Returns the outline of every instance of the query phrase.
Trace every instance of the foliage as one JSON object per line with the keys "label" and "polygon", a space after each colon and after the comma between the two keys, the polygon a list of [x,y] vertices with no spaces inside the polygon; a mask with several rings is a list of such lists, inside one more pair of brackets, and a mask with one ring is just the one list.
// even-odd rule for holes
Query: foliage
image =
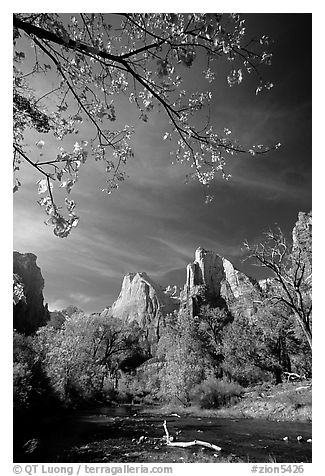
{"label": "foliage", "polygon": [[121,371],[128,373],[133,373],[137,367],[138,367],[146,361],[151,357],[151,349],[149,343],[147,339],[146,329],[142,327],[135,321],[125,324],[125,337],[126,349],[123,355],[122,355],[118,366]]}
{"label": "foliage", "polygon": [[191,396],[195,403],[198,403],[201,408],[218,408],[221,406],[233,405],[239,400],[243,392],[242,387],[237,383],[222,379],[222,380],[211,377],[194,387],[191,393]]}
{"label": "foliage", "polygon": [[212,308],[207,305],[200,307],[199,317],[197,317],[198,329],[198,333],[197,335],[201,342],[203,349],[211,358],[216,372],[218,366],[220,368],[224,358],[223,353],[222,339],[225,326],[233,321],[233,317],[229,312],[224,309],[216,308]]}
{"label": "foliage", "polygon": [[[143,363],[145,356],[141,352],[141,333],[130,337],[131,330],[109,316],[92,315],[87,317],[79,311],[66,318],[59,328],[50,323],[40,329],[33,338],[14,333],[14,408],[19,411],[36,408],[40,404],[45,405],[56,399],[69,406],[95,400],[124,403],[147,403],[166,402],[187,405],[191,403],[207,408],[234,403],[241,393],[238,384],[246,386],[275,378],[280,383],[283,371],[295,372],[309,378],[311,374],[311,355],[307,344],[302,339],[301,330],[291,315],[285,315],[285,306],[270,307],[270,301],[266,300],[253,315],[246,315],[239,302],[238,310],[234,308],[233,320],[224,310],[201,308],[202,318],[194,318],[182,311],[167,318],[167,326],[159,341],[156,356]],[[131,362],[137,356],[137,362]]]}
{"label": "foliage", "polygon": [[50,312],[50,320],[49,320],[47,325],[56,329],[61,329],[66,319],[71,317],[73,316],[80,315],[81,318],[84,314],[83,310],[82,310],[75,306],[71,305],[64,309],[59,311],[55,310]]}
{"label": "foliage", "polygon": [[13,305],[17,304],[20,300],[26,301],[26,298],[24,294],[24,286],[22,281],[19,275],[15,273],[13,275]]}
{"label": "foliage", "polygon": [[[283,372],[290,372],[294,370],[299,372],[303,371],[302,362],[309,367],[310,363],[310,353],[306,351],[304,342],[296,333],[296,323],[284,305],[280,303],[272,305],[269,300],[264,300],[253,315],[249,316],[242,312],[237,313],[233,323],[226,328],[223,336],[224,368],[226,372],[241,383],[246,385],[256,383],[260,379],[264,380],[269,373],[274,376],[276,383],[281,383]],[[298,355],[301,361],[298,366]]]}
{"label": "foliage", "polygon": [[[78,223],[74,200],[69,198],[71,190],[78,180],[79,170],[91,155],[96,161],[102,161],[107,175],[105,192],[111,193],[126,176],[122,166],[134,155],[131,145],[132,126],[124,123],[119,110],[128,108],[130,118],[136,110],[141,120],[147,122],[152,111],[162,112],[169,122],[169,130],[162,132],[162,138],[175,144],[177,162],[191,165],[193,171],[190,175],[207,186],[219,172],[228,179],[225,169],[227,156],[246,152],[252,155],[264,153],[271,149],[260,144],[246,148],[230,138],[231,130],[216,131],[211,123],[209,106],[213,97],[210,89],[199,91],[190,87],[190,69],[195,62],[203,60],[202,74],[208,84],[215,81],[216,61],[226,64],[225,80],[230,87],[240,84],[250,74],[257,79],[256,93],[273,88],[273,83],[263,81],[262,69],[271,63],[272,54],[267,51],[270,40],[265,34],[259,38],[246,38],[245,20],[237,14],[170,14],[164,13],[128,14],[80,14],[76,15],[44,13],[34,14],[14,14],[14,192],[22,185],[18,177],[21,161],[25,161],[39,173],[38,193],[43,196],[39,201],[48,216],[46,223],[53,226],[56,236],[66,237]],[[59,145],[57,155],[45,144],[44,135],[49,134],[57,140]],[[67,193],[64,202],[65,213],[53,197],[60,187]],[[25,140],[30,129],[36,134],[36,147]],[[80,138],[71,147],[71,138],[80,133]],[[45,89],[38,93],[34,85],[41,85]],[[41,151],[40,158],[36,160],[37,150]]]}
{"label": "foliage", "polygon": [[309,346],[312,348],[312,331],[311,324],[312,310],[311,287],[311,243],[309,243],[308,250],[305,245],[301,246],[298,244],[293,249],[288,245],[285,236],[280,228],[275,231],[269,231],[265,233],[265,239],[262,243],[252,246],[245,242],[247,257],[252,263],[266,268],[272,271],[273,277],[268,292],[271,300],[277,302],[284,304],[288,311],[292,312],[302,329]]}
{"label": "foliage", "polygon": [[118,364],[117,358],[126,348],[124,335],[121,323],[113,320],[104,319],[97,315],[85,316],[77,313],[66,320],[62,328],[58,330],[48,326],[42,328],[37,332],[39,350],[42,354],[44,368],[56,393],[62,401],[69,403],[76,399],[86,400],[91,397],[100,396],[106,379],[111,380],[115,378]]}
{"label": "foliage", "polygon": [[204,379],[211,368],[208,363],[208,358],[204,353],[200,342],[197,336],[197,322],[186,312],[180,311],[169,324],[159,342],[157,352],[157,357],[163,359],[164,365],[160,372],[161,380],[161,394],[168,399],[177,399],[185,405],[188,405],[190,399],[189,394],[191,388]]}
{"label": "foliage", "polygon": [[13,365],[13,400],[14,408],[21,411],[28,408],[30,403],[30,396],[32,392],[32,373],[28,366],[28,364],[26,363],[15,362]]}
{"label": "foliage", "polygon": [[138,366],[136,370],[132,373],[122,373],[118,381],[118,387],[119,391],[128,393],[131,397],[133,403],[151,403],[159,401],[162,397],[161,390],[161,372],[163,365],[158,359],[153,358]]}
{"label": "foliage", "polygon": [[13,393],[14,409],[19,412],[28,409],[32,402],[33,385],[35,381],[33,383],[33,369],[37,358],[33,349],[33,341],[31,337],[27,337],[14,331],[13,338]]}
{"label": "foliage", "polygon": [[293,315],[289,317],[290,324],[290,328],[288,329],[287,340],[287,348],[288,354],[290,358],[290,362],[291,372],[297,373],[299,375],[304,378],[312,378],[312,352],[301,327]]}
{"label": "foliage", "polygon": [[48,327],[52,327],[55,329],[61,329],[66,319],[64,315],[61,311],[56,311],[56,310],[50,312],[50,318],[47,324]]}
{"label": "foliage", "polygon": [[147,347],[145,331],[135,323],[123,325],[121,320],[113,318],[109,312],[87,316],[78,308],[71,306],[59,313],[32,338],[14,333],[14,394],[15,408],[20,409],[32,407],[46,395],[54,391],[57,398],[67,405],[80,401],[98,398],[123,402],[154,402],[158,401],[177,402],[185,406],[192,400],[200,401],[202,406],[217,405],[230,401],[237,383],[246,386],[274,379],[276,383],[281,383],[284,372],[295,372],[303,378],[311,378],[311,348],[306,337],[306,328],[302,323],[303,317],[311,319],[311,252],[305,237],[303,248],[298,241],[290,251],[280,230],[278,234],[271,232],[267,235],[272,244],[268,241],[254,248],[252,256],[265,267],[269,264],[275,275],[274,279],[269,279],[257,301],[255,296],[238,298],[229,304],[229,310],[201,305],[198,315],[194,317],[183,309],[165,318],[165,328],[154,352]]}
{"label": "foliage", "polygon": [[43,370],[41,358],[37,351],[36,341],[34,337],[24,335],[14,331],[13,338],[13,394],[14,412],[20,414],[26,415],[26,412],[37,412],[38,414],[50,407],[53,409],[57,403],[51,391],[48,380]]}

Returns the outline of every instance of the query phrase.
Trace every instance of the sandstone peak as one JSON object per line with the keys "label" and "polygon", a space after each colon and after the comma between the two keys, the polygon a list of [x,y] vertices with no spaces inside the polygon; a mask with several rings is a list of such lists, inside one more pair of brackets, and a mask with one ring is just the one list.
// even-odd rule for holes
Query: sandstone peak
{"label": "sandstone peak", "polygon": [[110,310],[110,314],[114,317],[119,318],[128,323],[137,322],[138,326],[146,331],[147,337],[150,344],[158,342],[160,334],[160,327],[164,325],[164,317],[175,310],[179,305],[179,301],[165,293],[162,287],[156,283],[144,272],[138,272],[134,273],[129,273],[124,276],[120,293],[117,299],[113,304]]}
{"label": "sandstone peak", "polygon": [[258,285],[254,280],[235,268],[231,262],[217,253],[216,251],[203,249],[203,247],[199,247],[195,252],[194,261],[187,266],[187,275],[186,282],[182,296],[183,301],[190,301],[193,308],[194,314],[197,310],[197,307],[202,299],[210,303],[220,305],[226,305],[229,307],[230,303],[239,297],[258,292]]}
{"label": "sandstone peak", "polygon": [[130,283],[134,282],[133,285],[137,282],[142,282],[140,281],[146,282],[151,286],[152,286],[158,289],[159,285],[153,282],[146,272],[130,272],[125,275],[123,279],[123,283],[125,280],[125,283]]}

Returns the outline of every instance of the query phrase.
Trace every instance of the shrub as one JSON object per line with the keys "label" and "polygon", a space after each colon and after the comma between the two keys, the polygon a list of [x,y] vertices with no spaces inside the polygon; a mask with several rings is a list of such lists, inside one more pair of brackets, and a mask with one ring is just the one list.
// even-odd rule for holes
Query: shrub
{"label": "shrub", "polygon": [[122,391],[120,390],[116,393],[115,400],[118,404],[128,404],[132,403],[133,399],[133,395],[127,391]]}
{"label": "shrub", "polygon": [[236,362],[227,360],[229,361],[223,364],[223,369],[225,374],[231,381],[236,382],[240,385],[244,387],[249,387],[262,384],[264,382],[270,382],[272,379],[272,375],[268,372],[262,370],[252,364],[248,362],[244,365],[238,365]]}
{"label": "shrub", "polygon": [[218,408],[222,406],[227,406],[235,404],[241,397],[243,393],[243,388],[239,384],[225,380],[226,379],[220,380],[212,377],[195,386],[191,394],[192,400],[202,408]]}
{"label": "shrub", "polygon": [[35,339],[29,336],[25,336],[14,331],[13,346],[13,406],[14,414],[26,417],[27,413],[30,415],[40,415],[48,411],[52,411],[58,407],[58,402],[54,395],[48,379],[43,370],[42,363],[40,358],[35,349]]}
{"label": "shrub", "polygon": [[103,400],[104,401],[108,404],[115,402],[116,402],[118,392],[114,385],[112,381],[106,379],[103,384],[103,387],[100,395]]}

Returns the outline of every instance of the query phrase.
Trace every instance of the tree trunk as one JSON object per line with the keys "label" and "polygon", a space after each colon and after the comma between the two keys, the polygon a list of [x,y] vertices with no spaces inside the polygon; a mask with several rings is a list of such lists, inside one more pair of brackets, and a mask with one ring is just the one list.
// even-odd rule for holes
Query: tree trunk
{"label": "tree trunk", "polygon": [[311,330],[309,326],[300,315],[296,312],[296,317],[298,321],[301,326],[307,340],[309,346],[312,351],[312,334]]}
{"label": "tree trunk", "polygon": [[273,371],[275,377],[276,383],[277,384],[275,385],[283,383],[282,382],[282,369],[280,368],[275,368]]}
{"label": "tree trunk", "polygon": [[279,361],[283,371],[291,372],[291,363],[289,354],[287,348],[287,344],[286,337],[283,332],[280,332],[279,341]]}

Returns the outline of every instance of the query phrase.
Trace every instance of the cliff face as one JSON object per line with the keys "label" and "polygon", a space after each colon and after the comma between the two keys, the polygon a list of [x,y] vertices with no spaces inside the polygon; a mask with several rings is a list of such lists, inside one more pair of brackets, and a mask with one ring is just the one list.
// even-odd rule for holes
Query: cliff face
{"label": "cliff face", "polygon": [[293,241],[293,251],[299,247],[309,251],[311,254],[312,242],[312,212],[310,211],[309,213],[303,212],[299,212],[297,221],[293,229],[292,235]]}
{"label": "cliff face", "polygon": [[200,247],[196,250],[194,262],[187,265],[187,277],[185,286],[181,296],[183,304],[192,308],[193,315],[198,311],[198,307],[204,302],[213,306],[224,307],[231,309],[233,303],[240,297],[259,295],[259,286],[254,280],[235,268],[230,261],[222,257],[213,251],[208,251]]}
{"label": "cliff face", "polygon": [[312,266],[312,212],[307,213],[303,212],[299,212],[297,221],[293,229],[292,236],[292,253],[295,259],[301,258],[304,263],[306,267],[306,277],[310,276],[310,280],[311,282]]}
{"label": "cliff face", "polygon": [[238,270],[226,259],[220,256],[215,252],[197,248],[194,261],[187,266],[187,276],[184,288],[179,294],[177,287],[169,287],[164,290],[150,279],[146,273],[129,273],[124,278],[119,296],[110,309],[104,310],[102,314],[123,320],[128,323],[136,323],[145,333],[145,337],[151,348],[160,338],[161,330],[165,322],[165,316],[180,307],[189,309],[193,316],[197,313],[201,304],[208,304],[214,307],[222,307],[231,311],[233,304],[241,297],[247,298],[247,312],[253,309],[253,296],[259,295],[260,289],[256,282]]}
{"label": "cliff face", "polygon": [[[37,257],[31,253],[22,254],[18,252],[14,252],[13,257],[14,287],[14,298],[13,321],[14,329],[21,333],[30,334],[34,332],[41,326],[46,324],[49,318],[49,314],[46,304],[44,307],[44,299],[43,295],[44,281],[40,269],[36,263]],[[19,292],[17,296],[17,289]]]}
{"label": "cliff face", "polygon": [[140,273],[129,273],[124,277],[121,290],[117,300],[114,303],[109,311],[113,317],[119,318],[128,323],[136,322],[140,328],[145,330],[147,339],[150,345],[159,341],[161,327],[164,326],[164,317],[179,307],[179,300],[165,293],[162,288],[151,280],[145,272]]}
{"label": "cliff face", "polygon": [[[312,212],[298,212],[298,219],[292,231],[292,244],[291,249],[288,250],[288,259],[291,260],[291,268],[293,271],[297,268],[297,264],[300,263],[304,264],[305,268],[304,273],[304,280],[309,289],[308,291],[311,296],[312,276]],[[259,284],[263,291],[267,292],[271,290],[275,282],[273,277],[259,280]]]}

